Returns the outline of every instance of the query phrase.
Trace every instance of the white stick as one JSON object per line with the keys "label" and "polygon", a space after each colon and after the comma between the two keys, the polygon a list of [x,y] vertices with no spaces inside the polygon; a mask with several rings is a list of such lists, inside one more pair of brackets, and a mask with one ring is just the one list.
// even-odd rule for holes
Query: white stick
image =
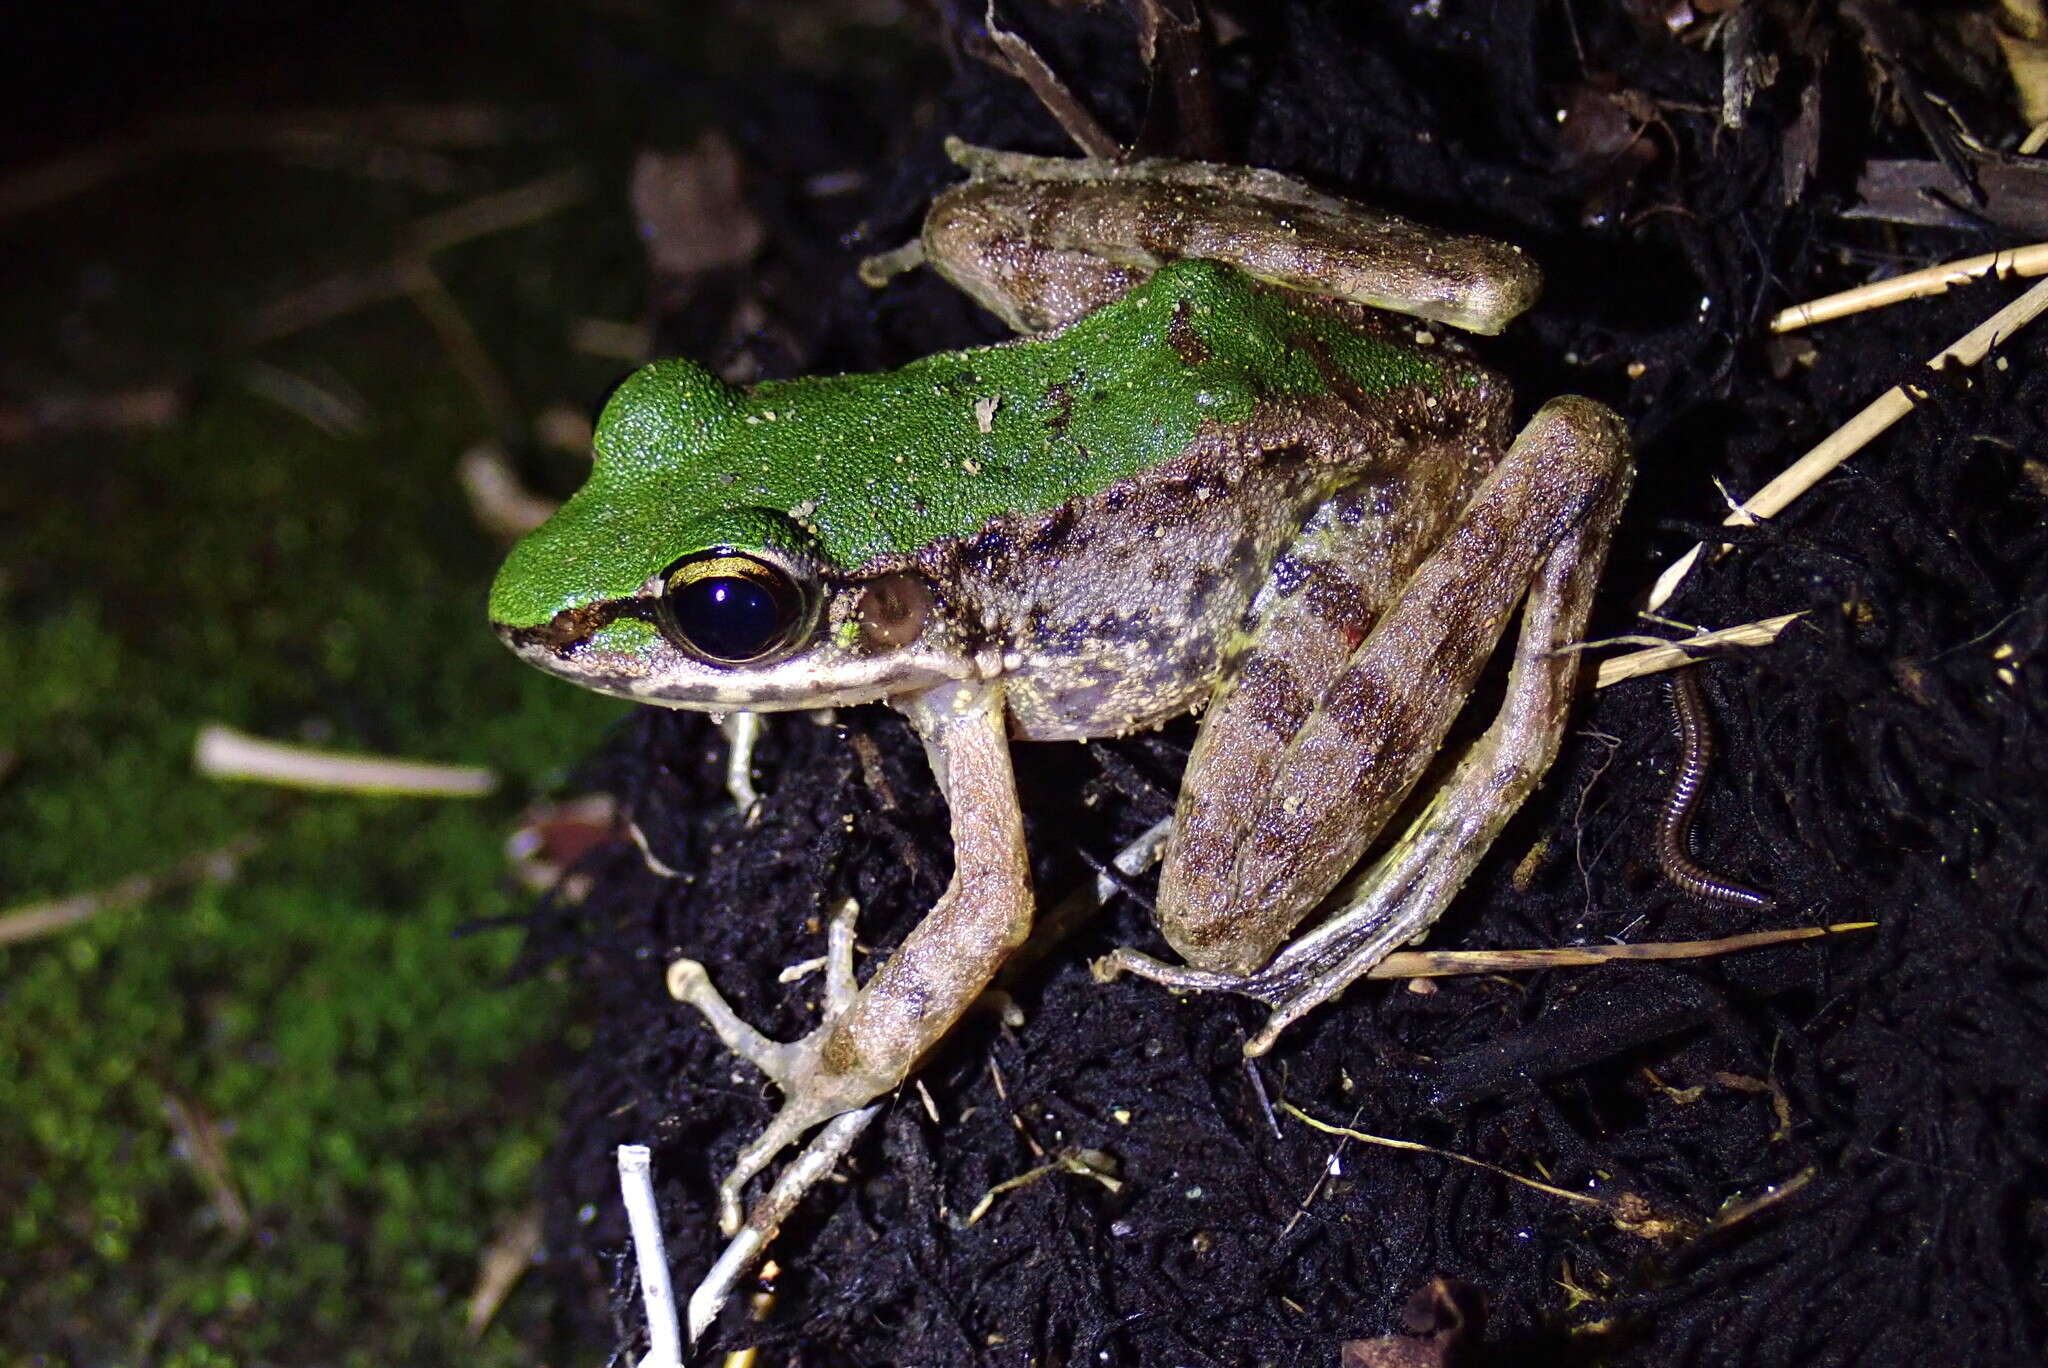
{"label": "white stick", "polygon": [[651,1153],[645,1145],[621,1145],[616,1152],[621,1188],[634,1246],[649,1333],[650,1351],[639,1361],[639,1368],[680,1368],[682,1346],[672,1284],[651,1179]]}
{"label": "white stick", "polygon": [[688,1300],[690,1338],[694,1344],[713,1323],[743,1277],[753,1269],[785,1219],[810,1189],[829,1175],[866,1128],[882,1112],[882,1101],[837,1116],[819,1130],[797,1159],[784,1168]]}
{"label": "white stick", "polygon": [[[1913,410],[1915,400],[1903,386],[1893,386],[1730,513],[1723,525],[1748,525],[1777,514],[1846,459]],[[1965,366],[1975,366],[1991,350],[2048,309],[2048,280],[2042,280],[1929,361],[1930,369],[1952,362]],[[1702,551],[1703,544],[1697,544],[1659,576],[1646,607],[1653,612],[1667,602]]]}
{"label": "white stick", "polygon": [[194,749],[194,767],[208,778],[266,782],[296,788],[420,796],[471,797],[491,793],[498,783],[495,772],[484,767],[437,764],[325,750],[264,740],[220,724],[207,724],[199,730]]}
{"label": "white stick", "polygon": [[[1112,866],[1126,877],[1135,877],[1143,872],[1160,857],[1172,829],[1173,819],[1169,817],[1158,822],[1141,834],[1112,858]],[[1106,873],[1097,874],[1094,892],[1097,903],[1105,905],[1121,886]]]}

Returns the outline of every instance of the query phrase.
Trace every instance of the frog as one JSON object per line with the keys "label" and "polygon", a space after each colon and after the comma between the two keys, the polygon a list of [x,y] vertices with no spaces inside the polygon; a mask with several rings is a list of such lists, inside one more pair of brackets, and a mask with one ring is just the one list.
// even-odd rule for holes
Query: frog
{"label": "frog", "polygon": [[[1579,672],[1576,652],[1633,466],[1623,419],[1591,398],[1552,398],[1516,429],[1510,389],[1462,335],[1498,333],[1536,299],[1541,273],[1517,247],[1373,210],[1273,170],[1180,160],[1040,157],[953,142],[947,150],[968,176],[934,197],[914,242],[863,266],[873,284],[920,265],[932,268],[1019,334],[1009,341],[930,355],[891,371],[729,384],[688,359],[655,360],[626,379],[603,406],[588,482],[508,554],[489,594],[496,633],[524,661],[580,686],[640,703],[721,714],[892,705],[919,735],[949,812],[954,867],[942,895],[863,983],[856,977],[851,921],[833,918],[821,1021],[799,1041],[773,1041],[741,1019],[692,960],[671,968],[670,990],[781,1091],[781,1106],[720,1183],[720,1225],[738,1231],[744,1186],[809,1131],[897,1089],[960,1020],[1032,930],[1035,903],[1011,744],[1118,737],[1200,713],[1165,847],[1153,918],[1177,962],[1125,947],[1097,966],[1101,978],[1133,972],[1180,992],[1233,991],[1269,1009],[1250,1055],[1433,924],[1556,756]],[[1443,755],[1455,721],[1512,628],[1508,680],[1484,728]]]}

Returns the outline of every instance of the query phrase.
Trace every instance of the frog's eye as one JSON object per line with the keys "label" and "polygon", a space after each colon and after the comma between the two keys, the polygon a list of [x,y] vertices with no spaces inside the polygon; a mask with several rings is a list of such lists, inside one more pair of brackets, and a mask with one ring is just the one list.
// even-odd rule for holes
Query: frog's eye
{"label": "frog's eye", "polygon": [[664,574],[659,616],[668,635],[683,649],[713,664],[734,665],[756,663],[790,645],[807,616],[805,589],[789,571],[763,559],[727,550],[714,550],[691,556],[675,564]]}

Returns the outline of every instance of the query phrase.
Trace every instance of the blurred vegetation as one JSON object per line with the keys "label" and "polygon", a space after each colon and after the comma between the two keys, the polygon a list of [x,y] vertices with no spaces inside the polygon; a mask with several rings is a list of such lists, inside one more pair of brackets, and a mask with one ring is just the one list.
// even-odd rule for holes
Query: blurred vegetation
{"label": "blurred vegetation", "polygon": [[[455,477],[462,452],[495,438],[533,488],[559,498],[581,479],[582,459],[535,435],[548,411],[589,414],[630,363],[573,349],[576,321],[643,322],[647,281],[625,189],[637,148],[686,145],[732,87],[781,62],[854,84],[888,80],[911,40],[893,0],[720,0],[700,7],[538,0],[340,7],[223,0],[195,8],[41,6],[0,59],[16,117],[0,135],[0,624],[0,915],[145,879],[152,888],[65,929],[0,947],[0,1364],[536,1363],[603,1353],[559,1343],[548,1287],[527,1279],[475,1341],[464,1324],[484,1249],[529,1208],[561,1078],[583,1033],[561,982],[510,978],[519,930],[463,928],[526,909],[503,848],[522,804],[561,789],[625,709],[519,667],[487,631],[482,602],[504,542],[481,527]],[[494,768],[502,785],[482,801],[315,794],[203,780],[190,764],[195,734],[210,721],[278,740]],[[257,342],[255,319],[316,283],[373,274],[422,219],[569,171],[589,190],[575,205],[435,254],[444,308],[390,298]],[[378,122],[390,105],[484,111],[487,137],[435,140]],[[137,393],[176,410],[168,424],[99,423]],[[230,878],[198,873],[194,861],[233,844],[252,849]],[[339,119],[304,137],[307,110]]]}
{"label": "blurred vegetation", "polygon": [[[316,280],[379,264],[418,217],[569,167],[584,168],[594,188],[582,203],[531,225],[451,249],[435,263],[526,420],[555,404],[587,412],[626,363],[571,352],[572,319],[638,320],[643,283],[622,187],[644,112],[586,97],[574,68],[573,11],[538,8],[483,38],[442,14],[414,52],[286,54],[291,75],[252,91],[231,64],[100,135],[122,141],[177,114],[349,108],[396,99],[483,101],[511,116],[501,141],[436,153],[455,177],[433,185],[371,155],[290,156],[255,139],[141,159],[84,191],[0,219],[0,402],[18,415],[142,386],[168,386],[183,414],[158,430],[27,436],[0,445],[0,912],[163,872],[238,839],[256,845],[234,878],[171,881],[140,902],[0,951],[0,1363],[534,1363],[550,1355],[548,1287],[524,1284],[474,1344],[463,1324],[482,1249],[524,1209],[551,1130],[551,1086],[579,1035],[567,991],[545,979],[507,982],[517,929],[456,933],[467,922],[520,913],[532,900],[510,880],[502,847],[521,803],[558,787],[623,709],[516,666],[484,626],[482,597],[503,545],[478,526],[454,476],[460,452],[500,435],[551,494],[574,485],[575,462],[498,428],[418,310],[398,299],[258,347],[238,342],[255,310]],[[495,768],[502,788],[485,801],[303,794],[200,779],[189,762],[196,729],[211,720],[272,738]],[[211,1180],[186,1141],[195,1126],[218,1137],[223,1162]],[[279,376],[333,402],[343,416],[274,398]],[[238,1236],[218,1183],[223,1176],[250,1215]],[[405,40],[404,20],[385,15],[377,40]]]}

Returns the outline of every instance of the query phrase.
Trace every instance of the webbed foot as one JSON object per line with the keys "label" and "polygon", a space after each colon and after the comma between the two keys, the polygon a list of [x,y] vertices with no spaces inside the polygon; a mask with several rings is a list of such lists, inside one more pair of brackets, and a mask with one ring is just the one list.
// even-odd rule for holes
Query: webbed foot
{"label": "webbed foot", "polygon": [[742,1224],[741,1193],[746,1183],[763,1170],[773,1157],[814,1125],[864,1103],[894,1083],[893,1078],[873,1087],[869,1079],[840,1073],[827,1082],[820,1058],[859,996],[853,963],[857,902],[848,897],[833,913],[828,925],[824,1013],[819,1026],[798,1042],[775,1042],[738,1017],[697,960],[679,959],[669,966],[666,982],[672,997],[699,1010],[722,1043],[775,1082],[786,1100],[767,1128],[743,1150],[719,1189],[721,1231],[730,1237]]}
{"label": "webbed foot", "polygon": [[798,1042],[773,1041],[739,1018],[695,960],[677,960],[667,972],[671,996],[696,1008],[725,1045],[774,1080],[785,1100],[767,1128],[743,1149],[720,1187],[720,1225],[729,1236],[742,1228],[742,1190],[786,1147],[820,1124],[861,1108],[901,1084],[988,985],[996,971],[1029,931],[1032,910],[1028,862],[1011,768],[1001,687],[985,683],[939,686],[902,705],[919,732],[951,809],[955,867],[946,891],[865,986],[857,984],[852,964],[857,906],[849,899],[832,914],[828,933],[823,1020]]}

